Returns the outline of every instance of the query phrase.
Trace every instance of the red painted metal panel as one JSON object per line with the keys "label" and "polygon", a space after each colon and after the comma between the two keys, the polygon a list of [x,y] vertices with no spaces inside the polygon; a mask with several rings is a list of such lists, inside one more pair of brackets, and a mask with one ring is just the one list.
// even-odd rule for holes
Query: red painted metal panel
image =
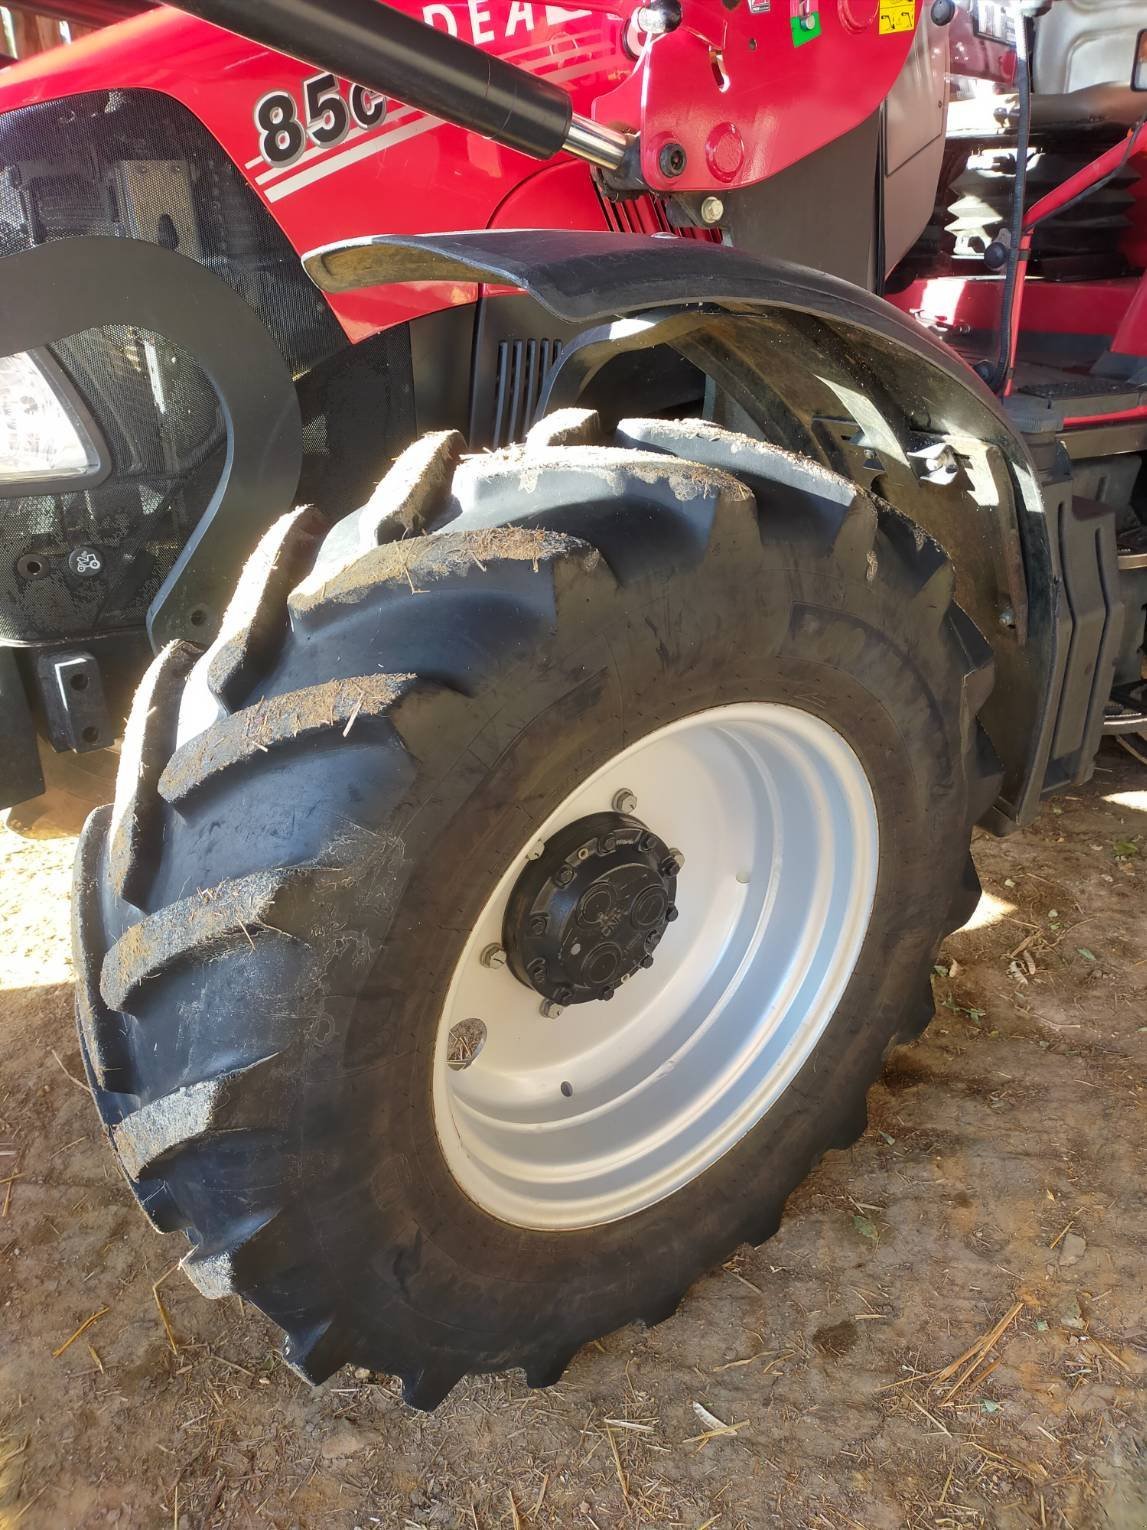
{"label": "red painted metal panel", "polygon": [[[721,0],[684,0],[681,26],[648,42],[630,79],[595,102],[592,115],[602,124],[642,130],[642,176],[657,190],[722,190],[754,183],[775,174],[859,125],[879,106],[906,62],[919,12],[919,0],[763,0],[729,7]],[[673,143],[685,150],[685,169],[678,175],[666,174],[661,151]]]}
{"label": "red painted metal panel", "polygon": [[[1116,334],[1141,285],[1137,277],[1079,282],[1052,282],[1028,278],[1024,291],[1021,332],[1111,337]],[[958,342],[961,332],[993,330],[999,322],[1003,283],[1000,277],[943,276],[919,280],[888,298],[894,305],[945,332]]]}

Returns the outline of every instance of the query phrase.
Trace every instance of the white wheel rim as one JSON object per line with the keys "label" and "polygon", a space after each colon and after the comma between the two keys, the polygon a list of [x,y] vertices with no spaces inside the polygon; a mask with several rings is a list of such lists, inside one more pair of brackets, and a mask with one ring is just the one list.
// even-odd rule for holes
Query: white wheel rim
{"label": "white wheel rim", "polygon": [[[870,916],[878,864],[877,814],[869,782],[854,750],[832,726],[802,710],[769,702],[712,708],[677,721],[624,750],[585,781],[550,815],[508,867],[472,930],[454,972],[439,1025],[434,1063],[433,1104],[438,1137],[451,1174],[468,1197],[502,1221],[532,1229],[571,1229],[616,1221],[666,1198],[709,1168],[765,1115],[799,1071],[827,1027],[856,963]],[[501,944],[505,903],[533,848],[563,826],[590,813],[607,811],[622,789],[636,795],[635,816],[685,857],[676,892],[679,917],[668,929],[650,969],[637,972],[609,1001],[572,1005],[556,1019],[543,1018],[540,997],[504,967],[484,965],[483,952]],[[450,1066],[451,1032],[476,1018],[485,1028],[485,1042],[468,1067]]]}

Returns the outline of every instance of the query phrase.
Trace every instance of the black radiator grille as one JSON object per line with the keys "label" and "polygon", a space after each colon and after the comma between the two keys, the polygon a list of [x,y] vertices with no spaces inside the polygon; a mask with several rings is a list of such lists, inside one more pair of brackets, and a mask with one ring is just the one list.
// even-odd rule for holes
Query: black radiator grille
{"label": "black radiator grille", "polygon": [[502,341],[498,346],[495,391],[495,408],[492,446],[498,448],[520,439],[534,418],[546,372],[556,359],[561,349],[560,340],[532,338]]}

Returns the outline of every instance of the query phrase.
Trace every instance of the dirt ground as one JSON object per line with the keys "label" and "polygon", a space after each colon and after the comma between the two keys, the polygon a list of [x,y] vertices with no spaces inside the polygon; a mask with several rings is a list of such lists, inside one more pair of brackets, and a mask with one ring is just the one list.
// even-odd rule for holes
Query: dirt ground
{"label": "dirt ground", "polygon": [[346,1370],[312,1393],[281,1364],[270,1324],[235,1300],[206,1303],[173,1268],[183,1239],[158,1237],[146,1226],[101,1139],[74,1043],[67,924],[70,862],[83,805],[73,783],[0,834],[0,1530],[98,1526],[455,1527],[459,1530],[636,1527],[959,1527],[1147,1527],[1147,772],[1113,750],[1088,787],[1059,800],[1028,833],[975,846],[986,895],[972,924],[949,941],[935,979],[938,1016],[920,1042],[897,1053],[870,1099],[870,1129],[851,1151],[830,1155],[791,1202],[781,1233],[761,1250],[745,1250],[695,1285],[674,1318],[650,1331],[628,1329],[582,1351],[558,1388],[530,1393],[519,1375],[469,1380],[432,1416],[407,1411],[386,1379]]}

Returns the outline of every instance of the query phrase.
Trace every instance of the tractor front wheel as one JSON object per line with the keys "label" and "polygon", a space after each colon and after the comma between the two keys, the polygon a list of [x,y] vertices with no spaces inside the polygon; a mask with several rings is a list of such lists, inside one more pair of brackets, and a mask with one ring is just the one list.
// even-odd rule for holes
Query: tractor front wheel
{"label": "tractor front wheel", "polygon": [[918,1033],[931,1015],[929,972],[940,940],[975,904],[969,830],[995,796],[995,760],[975,717],[991,686],[991,651],[953,599],[953,569],[940,548],[897,512],[813,462],[697,421],[628,420],[606,439],[594,415],[570,410],[541,423],[523,446],[468,459],[455,433],[426,438],[401,457],[368,505],[327,530],[304,510],[277,524],[247,566],[219,637],[206,654],[175,644],[155,659],[129,723],[115,805],[91,818],[81,846],[76,897],[80,1033],[96,1099],[133,1189],[160,1229],[188,1232],[187,1273],[208,1296],[239,1292],[287,1331],[287,1359],[316,1382],[347,1360],[400,1375],[409,1402],[432,1407],[463,1374],[521,1366],[534,1386],[555,1380],[580,1344],[631,1321],[664,1319],[703,1270],[776,1230],[786,1197],[825,1150],[853,1142],[889,1045]]}

